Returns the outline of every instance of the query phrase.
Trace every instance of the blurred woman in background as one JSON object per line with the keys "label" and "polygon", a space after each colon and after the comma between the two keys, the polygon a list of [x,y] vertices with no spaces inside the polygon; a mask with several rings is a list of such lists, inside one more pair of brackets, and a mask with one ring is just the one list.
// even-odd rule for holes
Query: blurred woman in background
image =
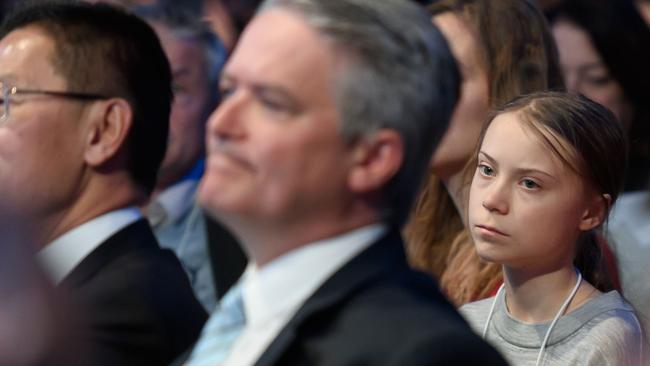
{"label": "blurred woman in background", "polygon": [[568,91],[582,94],[610,109],[622,123],[627,133],[630,143],[630,152],[625,187],[626,191],[642,190],[647,188],[650,169],[650,104],[648,100],[650,88],[650,29],[644,21],[631,0],[565,0],[549,14],[553,33],[557,42],[562,70]]}

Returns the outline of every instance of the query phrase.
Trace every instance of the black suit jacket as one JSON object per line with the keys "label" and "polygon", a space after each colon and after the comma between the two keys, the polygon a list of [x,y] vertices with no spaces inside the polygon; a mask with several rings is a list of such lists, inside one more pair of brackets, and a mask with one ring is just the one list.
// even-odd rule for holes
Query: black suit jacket
{"label": "black suit jacket", "polygon": [[248,260],[246,255],[237,239],[220,223],[206,214],[205,219],[206,229],[208,241],[208,252],[210,256],[211,265],[217,298],[221,299],[227,292],[237,281],[241,276],[247,266]]}
{"label": "black suit jacket", "polygon": [[91,365],[167,365],[192,344],[198,337],[207,316],[204,310],[194,296],[187,277],[174,253],[160,248],[146,220],[139,220],[116,233],[99,246],[78,265],[63,281],[60,287],[66,290],[74,304],[82,311],[79,321],[74,323],[74,336],[80,344],[80,349],[90,355]]}
{"label": "black suit jacket", "polygon": [[507,365],[498,353],[471,332],[467,324],[446,300],[430,277],[412,270],[407,266],[400,234],[395,230],[357,256],[333,275],[306,302],[258,360],[258,365]]}

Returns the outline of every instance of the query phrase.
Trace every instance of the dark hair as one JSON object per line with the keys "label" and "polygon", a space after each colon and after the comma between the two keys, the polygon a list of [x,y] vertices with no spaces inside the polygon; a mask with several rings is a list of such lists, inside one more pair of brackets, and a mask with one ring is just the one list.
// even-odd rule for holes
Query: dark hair
{"label": "dark hair", "polygon": [[262,0],[221,0],[223,5],[231,19],[237,35],[241,34],[244,29],[254,15]]}
{"label": "dark hair", "polygon": [[170,110],[172,98],[170,66],[156,35],[144,21],[115,7],[104,4],[94,4],[72,1],[57,1],[38,4],[31,4],[18,9],[8,16],[0,29],[0,39],[16,29],[31,26],[41,28],[55,42],[55,53],[52,57],[53,67],[66,79],[69,88],[77,92],[87,92],[123,98],[128,101],[133,111],[133,122],[126,140],[127,168],[134,182],[150,193],[154,187],[158,169],[165,153],[168,135]]}
{"label": "dark hair", "polygon": [[[623,187],[627,157],[627,142],[622,125],[607,108],[583,96],[561,92],[539,92],[519,97],[499,108],[490,115],[479,140],[479,148],[482,143],[487,129],[496,116],[505,113],[516,112],[525,127],[534,132],[556,157],[580,176],[590,187],[600,194],[607,194],[612,198],[607,208],[608,213]],[[597,229],[593,229],[582,234],[578,240],[574,262],[587,281],[601,290],[606,291],[611,289],[613,285],[611,281],[613,277],[609,274],[604,261],[600,242],[597,237]],[[570,146],[569,151],[559,141],[567,142]]]}
{"label": "dark hair", "polygon": [[[210,87],[210,92],[214,92],[218,94],[218,84],[221,71],[226,61],[227,55],[227,51],[219,38],[210,28],[208,23],[204,21],[198,16],[190,10],[170,3],[161,2],[151,5],[141,5],[130,8],[131,12],[147,22],[159,24],[168,29],[176,36],[197,41],[203,51],[205,62],[205,71],[206,81]],[[210,112],[216,105],[218,98],[214,100],[215,105],[210,105]]]}
{"label": "dark hair", "polygon": [[626,190],[646,188],[650,163],[650,104],[648,104],[648,92],[650,88],[650,46],[650,30],[631,0],[565,0],[549,14],[552,23],[564,18],[586,31],[607,68],[613,77],[621,86],[625,95],[633,106],[634,112],[629,133],[630,147],[630,158]]}

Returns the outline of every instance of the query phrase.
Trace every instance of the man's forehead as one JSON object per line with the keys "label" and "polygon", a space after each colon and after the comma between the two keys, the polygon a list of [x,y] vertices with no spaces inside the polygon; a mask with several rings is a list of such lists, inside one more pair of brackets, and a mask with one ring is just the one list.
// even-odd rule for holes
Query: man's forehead
{"label": "man's forehead", "polygon": [[18,28],[10,32],[1,39],[0,40],[0,57],[5,58],[13,58],[18,57],[27,52],[31,52],[42,49],[42,46],[51,50],[53,41],[43,33],[45,32],[34,26],[29,26],[22,28]]}
{"label": "man's forehead", "polygon": [[23,28],[19,28],[9,33],[0,40],[0,79],[7,82],[36,82],[51,78],[60,78],[56,72],[52,64],[52,56],[54,49],[54,43],[53,39],[45,34],[43,30],[35,26],[28,26]]}
{"label": "man's forehead", "polygon": [[325,37],[321,35],[297,14],[284,10],[273,9],[265,11],[254,18],[244,32],[239,43],[225,69],[225,75],[235,74],[239,77],[267,78],[285,80],[290,79],[305,83],[316,70],[331,67],[334,59],[331,47]]}

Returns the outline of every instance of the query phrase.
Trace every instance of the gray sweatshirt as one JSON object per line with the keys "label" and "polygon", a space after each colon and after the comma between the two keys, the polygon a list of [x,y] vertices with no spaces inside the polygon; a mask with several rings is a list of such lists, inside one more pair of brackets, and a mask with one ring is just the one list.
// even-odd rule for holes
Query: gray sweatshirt
{"label": "gray sweatshirt", "polygon": [[[546,366],[593,365],[634,366],[644,365],[641,361],[643,334],[633,309],[615,290],[592,299],[577,309],[561,317],[553,328],[547,344],[541,364]],[[497,301],[486,337],[487,341],[500,351],[512,366],[535,365],[541,345],[551,322],[532,324],[522,322],[512,317],[508,312],[505,305],[505,291]],[[494,297],[465,305],[459,310],[476,332],[482,334]]]}

